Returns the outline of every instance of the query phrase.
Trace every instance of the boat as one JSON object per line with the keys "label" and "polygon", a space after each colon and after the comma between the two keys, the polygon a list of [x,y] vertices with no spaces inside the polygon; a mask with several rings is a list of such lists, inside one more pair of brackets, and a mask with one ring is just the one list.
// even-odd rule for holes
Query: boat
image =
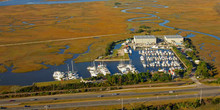
{"label": "boat", "polygon": [[143,62],[143,66],[145,69],[147,65],[144,63]]}
{"label": "boat", "polygon": [[155,45],[151,47],[154,49],[158,49],[158,46]]}
{"label": "boat", "polygon": [[93,62],[93,66],[91,66],[87,67],[87,69],[90,73],[91,77],[95,77],[99,74],[96,68],[95,62]]}
{"label": "boat", "polygon": [[79,77],[77,73],[77,71],[74,71],[73,62],[74,61],[71,61],[72,69],[72,71],[68,71],[67,76],[68,74],[68,79],[70,80],[74,79],[78,79]]}
{"label": "boat", "polygon": [[165,70],[163,69],[158,69],[158,72],[165,72]]}
{"label": "boat", "polygon": [[60,71],[55,71],[53,74],[53,78],[56,80],[61,81],[64,77],[65,73]]}
{"label": "boat", "polygon": [[129,50],[129,53],[132,54],[132,50]]}
{"label": "boat", "polygon": [[126,71],[126,65],[122,63],[120,63],[117,67],[119,71],[123,74],[126,74],[127,69]]}
{"label": "boat", "polygon": [[68,71],[66,72],[56,71],[53,73],[53,77],[54,79],[59,81],[64,80],[69,80],[78,79],[79,77],[77,73],[77,71],[74,71],[73,66],[73,61],[71,61],[72,67],[72,71],[69,70],[69,65],[67,64]]}
{"label": "boat", "polygon": [[97,66],[97,70],[99,73],[104,75],[111,74],[109,70],[108,69],[105,64],[101,63],[99,63],[101,64]]}
{"label": "boat", "polygon": [[140,56],[140,60],[143,61],[144,61],[144,57],[142,56]]}
{"label": "boat", "polygon": [[111,74],[106,65],[102,63],[100,63],[96,68],[95,62],[93,62],[93,66],[90,66],[86,68],[89,70],[89,71],[91,75],[91,77],[95,77],[99,74],[108,75],[106,74]]}
{"label": "boat", "polygon": [[138,73],[138,72],[135,67],[131,64],[131,61],[129,64],[125,64],[121,62],[117,67],[119,71],[123,74],[128,74],[129,72],[134,73]]}

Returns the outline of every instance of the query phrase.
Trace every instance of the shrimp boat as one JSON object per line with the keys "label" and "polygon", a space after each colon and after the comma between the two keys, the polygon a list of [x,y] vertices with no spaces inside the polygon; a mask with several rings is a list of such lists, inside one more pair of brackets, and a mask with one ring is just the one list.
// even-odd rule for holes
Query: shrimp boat
{"label": "shrimp boat", "polygon": [[73,61],[71,61],[72,69],[72,71],[69,70],[69,65],[67,65],[68,71],[66,72],[56,71],[53,73],[53,77],[54,79],[59,81],[64,80],[69,80],[78,79],[79,77],[76,70],[75,72],[73,66]]}

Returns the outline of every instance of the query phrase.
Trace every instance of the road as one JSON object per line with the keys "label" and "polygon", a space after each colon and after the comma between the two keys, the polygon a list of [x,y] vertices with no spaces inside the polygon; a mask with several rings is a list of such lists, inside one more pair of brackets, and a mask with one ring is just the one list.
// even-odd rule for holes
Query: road
{"label": "road", "polygon": [[[121,104],[122,102],[122,100],[120,99],[113,99],[111,100],[92,101],[87,101],[83,102],[69,103],[56,104],[50,105],[50,108],[63,108],[74,107],[93,106],[108,105],[112,105]],[[136,98],[123,99],[123,104],[133,103],[138,102],[157,101],[166,100],[176,99],[193,98],[200,97],[200,94],[191,94],[189,95],[178,95],[164,96],[148,97],[143,98],[135,97]],[[220,93],[219,89],[214,91],[212,90],[208,90],[208,87],[206,91],[205,89],[202,95],[203,97],[214,96],[219,96],[220,94]],[[29,109],[44,109],[45,105],[36,105],[38,106],[33,106],[27,108]],[[25,109],[25,107],[17,107],[13,108],[7,108],[10,110],[16,110]]]}
{"label": "road", "polygon": [[110,36],[121,35],[125,33],[120,33],[122,34],[115,34],[101,35],[91,36],[77,37],[72,38],[58,39],[50,40],[38,41],[28,42],[18,43],[8,44],[4,44],[0,45],[0,47],[15,46],[23,45],[32,44],[46,43],[53,42],[67,41],[71,40],[84,39],[90,38],[101,37]]}
{"label": "road", "polygon": [[[113,95],[110,93],[104,92],[106,93],[100,94],[88,94],[84,93],[82,94],[64,95],[45,96],[35,97],[22,98],[12,99],[8,99],[0,100],[0,106],[15,105],[17,105],[21,103],[33,101],[47,101],[54,100],[56,97],[56,100],[63,100],[78,99],[95,98],[99,98],[96,96],[103,95],[104,98],[109,97],[124,97],[128,96],[137,97],[141,95],[152,95],[167,94],[170,92],[167,90],[163,91],[153,92],[128,92],[120,93],[117,95]],[[72,103],[60,104],[50,105],[52,109],[53,108],[59,108],[72,107],[89,106],[104,105],[110,105],[119,104],[119,102],[114,100],[107,100],[103,101],[96,101],[92,102],[86,101],[88,102]],[[204,94],[203,96],[216,96],[220,94],[220,87],[216,86],[217,87],[209,87],[193,88],[181,89],[175,90],[174,89],[175,93],[188,92],[198,92],[202,90]],[[137,99],[137,98],[126,99],[125,98],[124,103],[129,103],[145,101],[152,101],[157,99],[158,101],[157,97],[152,97],[150,98],[141,98]],[[161,95],[160,98],[161,96],[160,100],[170,99],[179,98],[177,99],[184,98],[192,98],[196,96],[196,97],[200,96],[198,94],[194,94],[192,95],[178,95],[178,97],[176,96],[163,96],[163,99]],[[29,108],[38,109],[43,107],[41,106],[34,106]],[[25,107],[19,107],[17,108],[10,108],[13,109],[21,109]],[[9,101],[12,100],[16,100],[12,102]],[[33,99],[37,99],[38,100],[33,100]],[[116,90],[115,93],[117,93]]]}

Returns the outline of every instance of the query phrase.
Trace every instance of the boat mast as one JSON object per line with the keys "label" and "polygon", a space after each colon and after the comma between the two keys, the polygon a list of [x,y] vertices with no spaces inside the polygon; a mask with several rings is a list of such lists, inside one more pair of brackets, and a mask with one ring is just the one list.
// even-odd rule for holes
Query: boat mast
{"label": "boat mast", "polygon": [[74,73],[73,62],[74,61],[71,61],[72,71],[72,73]]}
{"label": "boat mast", "polygon": [[67,67],[69,73],[69,64],[67,64]]}
{"label": "boat mast", "polygon": [[93,61],[93,64],[96,70],[96,68],[95,61]]}

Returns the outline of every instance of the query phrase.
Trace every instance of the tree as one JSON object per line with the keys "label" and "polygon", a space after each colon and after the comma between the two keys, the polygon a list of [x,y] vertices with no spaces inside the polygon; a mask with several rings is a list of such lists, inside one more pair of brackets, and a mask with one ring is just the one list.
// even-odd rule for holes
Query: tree
{"label": "tree", "polygon": [[115,2],[115,6],[118,6],[122,4],[119,2]]}
{"label": "tree", "polygon": [[197,67],[196,74],[197,76],[201,76],[205,78],[209,77],[211,75],[209,75],[207,66],[206,62],[202,61]]}

